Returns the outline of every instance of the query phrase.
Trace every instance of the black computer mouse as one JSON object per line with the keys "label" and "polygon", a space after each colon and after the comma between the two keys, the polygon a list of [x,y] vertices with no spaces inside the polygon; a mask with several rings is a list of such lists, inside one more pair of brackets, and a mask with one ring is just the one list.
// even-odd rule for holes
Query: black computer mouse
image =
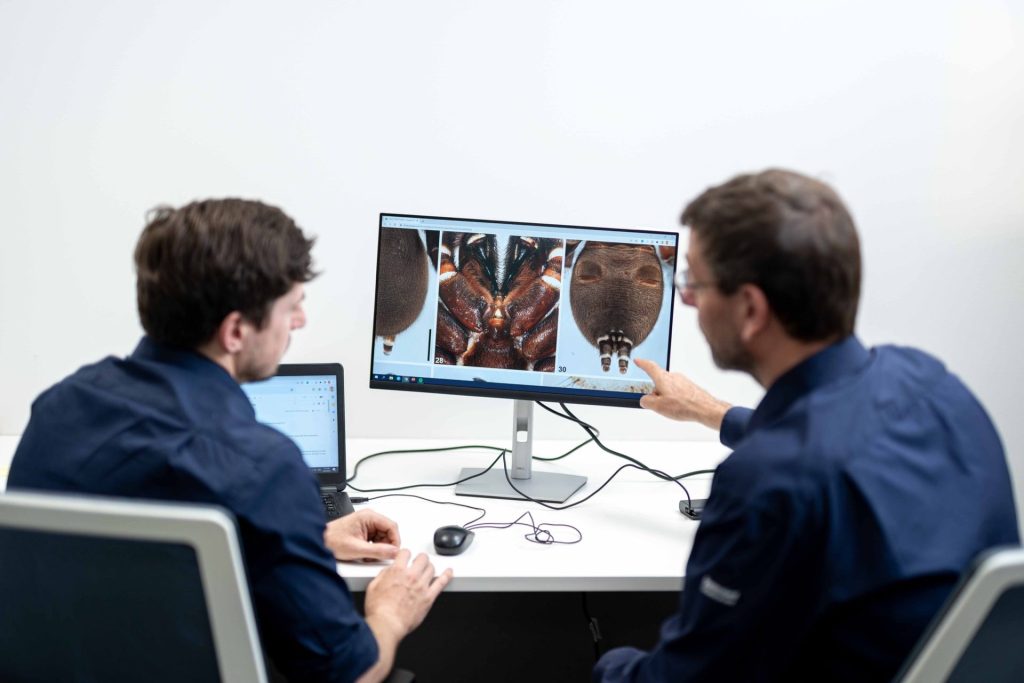
{"label": "black computer mouse", "polygon": [[456,555],[461,553],[467,549],[471,543],[474,536],[474,532],[459,526],[445,526],[435,530],[433,541],[436,552],[440,555]]}

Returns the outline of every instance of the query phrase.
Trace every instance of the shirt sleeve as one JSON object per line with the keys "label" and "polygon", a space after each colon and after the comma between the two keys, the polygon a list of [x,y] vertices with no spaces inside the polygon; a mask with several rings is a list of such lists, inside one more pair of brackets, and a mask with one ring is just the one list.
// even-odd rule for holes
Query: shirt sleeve
{"label": "shirt sleeve", "polygon": [[754,411],[751,409],[743,407],[732,407],[725,414],[720,431],[720,442],[727,447],[734,449],[745,436],[747,431],[747,428]]}
{"label": "shirt sleeve", "polygon": [[324,516],[315,482],[297,452],[272,453],[260,463],[267,469],[258,476],[260,484],[251,488],[253,496],[244,509],[247,515],[239,520],[251,590],[263,647],[276,666],[291,683],[310,681],[347,683],[355,680],[377,661],[378,653],[376,640],[365,621],[356,609],[346,584],[338,574],[335,560],[323,542]]}
{"label": "shirt sleeve", "polygon": [[748,488],[727,488],[741,485],[726,473],[714,483],[716,488],[725,485],[727,493],[712,491],[688,564],[678,611],[663,623],[659,644],[649,653],[633,648],[612,649],[599,660],[592,677],[595,683],[634,683],[674,680],[692,682],[703,681],[777,680],[783,674],[809,628],[822,573],[812,558],[819,557],[823,534],[811,508],[790,492],[778,489],[761,494],[755,499],[743,500]]}

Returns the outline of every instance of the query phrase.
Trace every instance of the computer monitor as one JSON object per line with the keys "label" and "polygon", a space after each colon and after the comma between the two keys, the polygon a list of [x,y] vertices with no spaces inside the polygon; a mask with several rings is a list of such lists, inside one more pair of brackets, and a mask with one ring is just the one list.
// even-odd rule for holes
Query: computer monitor
{"label": "computer monitor", "polygon": [[[635,407],[653,383],[631,360],[643,356],[668,368],[674,300],[672,289],[678,233],[646,229],[598,227],[382,213],[379,228],[373,345],[369,380],[371,388],[509,398],[514,400],[511,475],[520,491],[540,500],[563,501],[586,481],[583,477],[532,472],[530,459],[532,402],[537,400]],[[459,485],[457,494],[520,498],[505,482],[504,472],[492,472]]]}

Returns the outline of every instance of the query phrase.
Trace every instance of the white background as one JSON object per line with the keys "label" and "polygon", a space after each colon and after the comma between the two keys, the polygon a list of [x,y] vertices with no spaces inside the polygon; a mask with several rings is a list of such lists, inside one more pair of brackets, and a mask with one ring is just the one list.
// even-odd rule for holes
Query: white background
{"label": "white background", "polygon": [[[131,253],[147,208],[213,196],[255,197],[281,206],[318,239],[315,255],[324,274],[308,288],[309,327],[295,335],[287,361],[341,361],[346,369],[350,436],[426,436],[460,441],[504,436],[512,406],[500,401],[368,390],[377,214],[382,211],[572,224],[674,229],[685,201],[736,173],[778,165],[817,175],[834,184],[850,205],[861,232],[866,266],[859,334],[867,344],[902,342],[936,353],[967,381],[995,417],[1015,469],[1018,499],[1024,498],[1024,421],[1020,420],[1024,214],[1024,3],[992,0],[913,2],[608,2],[548,0],[508,3],[439,1],[295,2],[0,2],[0,434],[21,433],[34,395],[87,361],[131,351],[138,336]],[[748,378],[715,370],[690,309],[679,308],[673,331],[673,365],[726,399],[753,405],[762,393]],[[637,410],[580,407],[580,413],[613,439],[714,439],[698,426],[673,424]],[[538,438],[570,438],[573,429],[538,410]]]}

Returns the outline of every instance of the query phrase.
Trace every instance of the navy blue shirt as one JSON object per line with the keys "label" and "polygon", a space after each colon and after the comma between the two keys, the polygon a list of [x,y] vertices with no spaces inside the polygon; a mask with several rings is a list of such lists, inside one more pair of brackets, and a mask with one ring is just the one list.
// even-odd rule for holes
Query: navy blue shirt
{"label": "navy blue shirt", "polygon": [[782,376],[770,387],[757,409],[731,408],[721,428],[722,442],[735,450],[718,468],[686,570],[679,610],[663,624],[660,642],[650,653],[624,647],[608,652],[595,667],[594,680],[605,683],[631,681],[889,681],[972,559],[986,547],[1019,543],[1017,520],[1003,448],[988,415],[964,385],[935,359],[916,350],[888,346],[868,351],[852,336],[816,354]]}
{"label": "navy blue shirt", "polygon": [[83,368],[42,394],[33,404],[31,418],[9,468],[8,487],[216,504],[230,510],[236,517],[262,645],[279,670],[292,681],[354,681],[377,660],[376,638],[353,606],[351,595],[337,571],[334,558],[323,542],[324,517],[317,484],[295,444],[281,433],[256,422],[254,410],[240,387],[223,368],[197,353],[167,348],[145,338],[127,360],[110,358]]}

